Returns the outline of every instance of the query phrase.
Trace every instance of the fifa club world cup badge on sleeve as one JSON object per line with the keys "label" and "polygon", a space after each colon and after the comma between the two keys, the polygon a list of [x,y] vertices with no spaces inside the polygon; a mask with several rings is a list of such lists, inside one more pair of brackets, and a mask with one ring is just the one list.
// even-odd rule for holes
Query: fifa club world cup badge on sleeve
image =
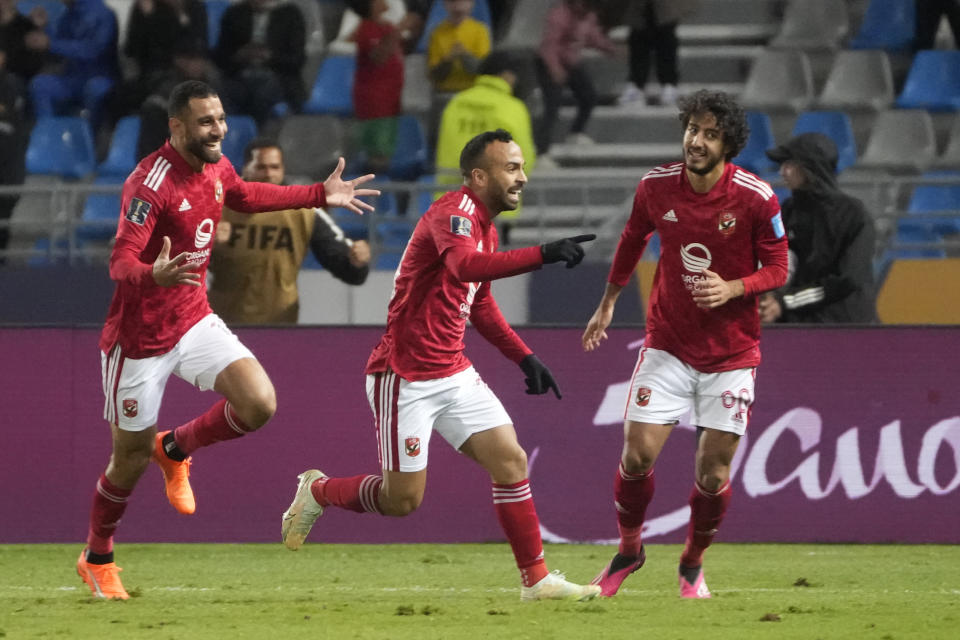
{"label": "fifa club world cup badge on sleeve", "polygon": [[222,203],[223,199],[223,188],[221,180],[217,179],[215,186],[215,199],[217,203]]}
{"label": "fifa club world cup badge on sleeve", "polygon": [[636,398],[636,404],[641,407],[649,405],[648,404],[652,393],[650,389],[645,387],[639,387]]}
{"label": "fifa club world cup badge on sleeve", "polygon": [[718,229],[722,235],[729,236],[734,233],[736,224],[736,217],[734,213],[729,211],[723,211],[719,216]]}
{"label": "fifa club world cup badge on sleeve", "polygon": [[405,451],[408,456],[413,457],[418,456],[421,450],[420,445],[420,439],[417,437],[409,437],[405,439]]}

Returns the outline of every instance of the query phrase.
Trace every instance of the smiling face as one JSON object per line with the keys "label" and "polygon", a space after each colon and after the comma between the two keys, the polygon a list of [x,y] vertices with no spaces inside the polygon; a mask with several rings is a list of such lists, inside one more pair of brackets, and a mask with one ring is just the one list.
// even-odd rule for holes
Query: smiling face
{"label": "smiling face", "polygon": [[683,139],[683,151],[687,169],[693,173],[702,176],[706,176],[719,169],[718,173],[723,171],[723,162],[727,151],[722,130],[718,126],[717,120],[713,113],[703,112],[691,116],[687,124]]}
{"label": "smiling face", "polygon": [[185,158],[196,168],[203,163],[217,163],[222,156],[222,143],[227,131],[226,116],[219,97],[212,96],[203,98],[191,98],[187,107],[178,116],[170,118],[170,127],[175,148],[192,156],[196,162],[192,161],[190,157]]}
{"label": "smiling face", "polygon": [[264,147],[251,150],[251,160],[243,167],[243,179],[251,182],[264,182],[279,185],[283,183],[285,169],[281,150],[276,147]]}
{"label": "smiling face", "polygon": [[527,177],[523,169],[524,161],[522,150],[515,141],[504,142],[496,140],[488,144],[484,152],[484,168],[474,168],[471,173],[471,187],[482,199],[492,215],[496,215],[502,211],[512,211],[518,207],[522,190],[527,181]]}

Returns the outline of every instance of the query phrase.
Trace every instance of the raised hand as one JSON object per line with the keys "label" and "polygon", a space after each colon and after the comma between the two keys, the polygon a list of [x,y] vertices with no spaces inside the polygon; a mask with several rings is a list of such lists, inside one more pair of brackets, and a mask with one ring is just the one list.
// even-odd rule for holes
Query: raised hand
{"label": "raised hand", "polygon": [[179,285],[200,286],[200,275],[192,270],[194,265],[186,264],[187,253],[183,252],[171,259],[170,255],[171,243],[169,236],[164,236],[161,250],[153,265],[152,275],[154,280],[159,286],[168,287]]}
{"label": "raised hand", "polygon": [[324,182],[325,195],[328,206],[339,206],[350,210],[358,214],[362,214],[364,209],[370,211],[374,211],[374,207],[358,198],[367,196],[379,196],[381,191],[373,189],[356,189],[360,185],[374,179],[375,174],[368,174],[345,182],[341,177],[345,166],[344,158],[340,157],[336,168]]}

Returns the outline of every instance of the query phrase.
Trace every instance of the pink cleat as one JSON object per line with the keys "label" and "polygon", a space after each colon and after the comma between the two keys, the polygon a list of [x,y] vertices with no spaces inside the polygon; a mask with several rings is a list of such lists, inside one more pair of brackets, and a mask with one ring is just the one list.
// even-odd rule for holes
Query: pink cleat
{"label": "pink cleat", "polygon": [[645,550],[642,545],[638,556],[624,556],[618,553],[614,557],[604,570],[594,578],[591,584],[601,586],[600,596],[611,597],[616,594],[627,576],[641,568],[645,561]]}
{"label": "pink cleat", "polygon": [[[688,568],[681,566],[678,572],[678,578],[680,589],[680,597],[691,599],[707,599],[713,597],[706,584],[702,568]],[[696,577],[694,581],[690,582],[685,574],[689,575],[693,573],[696,570]]]}

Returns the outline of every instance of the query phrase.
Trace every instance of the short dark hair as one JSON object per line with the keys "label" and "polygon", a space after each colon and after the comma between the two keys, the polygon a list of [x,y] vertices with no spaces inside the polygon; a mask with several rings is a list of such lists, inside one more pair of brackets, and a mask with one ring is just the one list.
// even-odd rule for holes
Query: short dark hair
{"label": "short dark hair", "polygon": [[370,17],[373,5],[373,0],[347,0],[346,3],[347,7],[355,12],[362,18],[366,19]]}
{"label": "short dark hair", "polygon": [[195,98],[199,99],[218,96],[217,92],[209,85],[205,82],[194,80],[190,80],[179,83],[172,89],[168,103],[168,117],[178,117],[189,104],[190,100]]}
{"label": "short dark hair", "polygon": [[511,51],[502,50],[490,53],[480,64],[477,69],[477,73],[481,75],[498,75],[506,71],[511,71],[517,74],[517,69],[520,65],[517,57]]}
{"label": "short dark hair", "polygon": [[247,145],[244,150],[243,162],[244,166],[252,160],[253,152],[260,149],[273,148],[277,148],[283,155],[283,150],[279,143],[274,138],[263,136],[253,138]]}
{"label": "short dark hair", "polygon": [[728,148],[725,159],[730,160],[738,155],[745,145],[749,134],[749,129],[744,110],[734,99],[724,92],[702,89],[692,94],[679,99],[680,112],[679,117],[685,131],[692,116],[704,113],[711,113],[715,116],[719,129],[723,132],[724,143]]}
{"label": "short dark hair", "polygon": [[511,142],[513,139],[511,133],[501,128],[496,130],[488,131],[478,134],[465,145],[460,156],[460,167],[461,173],[464,178],[468,178],[474,168],[486,168],[484,158],[484,153],[488,145],[495,141],[504,142]]}

